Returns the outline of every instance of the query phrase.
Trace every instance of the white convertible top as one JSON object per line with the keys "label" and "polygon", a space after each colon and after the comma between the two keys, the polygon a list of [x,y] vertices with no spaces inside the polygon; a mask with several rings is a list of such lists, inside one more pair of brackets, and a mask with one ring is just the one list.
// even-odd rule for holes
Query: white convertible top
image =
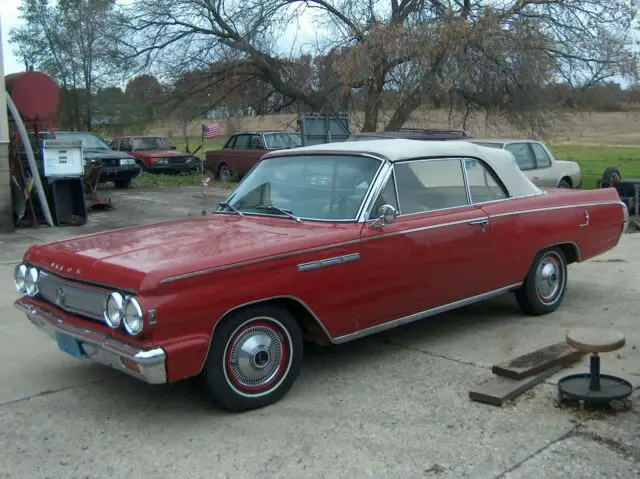
{"label": "white convertible top", "polygon": [[495,172],[506,187],[510,196],[526,196],[544,193],[520,170],[512,153],[507,150],[481,146],[468,141],[456,140],[420,140],[398,139],[386,139],[351,142],[338,142],[321,144],[284,150],[276,150],[265,155],[266,158],[284,155],[330,152],[368,154],[380,156],[391,162],[430,157],[464,157],[477,158],[487,163]]}

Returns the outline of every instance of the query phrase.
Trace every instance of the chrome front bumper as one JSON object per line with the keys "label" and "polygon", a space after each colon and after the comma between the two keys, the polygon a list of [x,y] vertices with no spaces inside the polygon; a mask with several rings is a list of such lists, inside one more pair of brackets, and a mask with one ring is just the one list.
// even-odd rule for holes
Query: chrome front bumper
{"label": "chrome front bumper", "polygon": [[[82,357],[113,368],[150,384],[161,384],[167,382],[165,365],[166,355],[162,348],[156,348],[148,350],[139,349],[116,340],[100,332],[82,328],[66,323],[49,312],[31,304],[24,303],[23,300],[17,300],[14,304],[16,308],[25,313],[27,317],[34,325],[56,340],[56,333],[61,333],[75,338],[80,344],[83,353]],[[129,363],[128,367],[125,362]]]}

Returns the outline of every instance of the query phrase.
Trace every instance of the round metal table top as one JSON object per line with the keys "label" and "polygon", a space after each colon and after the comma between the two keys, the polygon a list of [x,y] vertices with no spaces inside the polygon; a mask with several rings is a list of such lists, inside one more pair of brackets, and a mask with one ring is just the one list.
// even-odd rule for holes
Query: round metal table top
{"label": "round metal table top", "polygon": [[566,342],[571,346],[581,351],[595,353],[615,351],[623,347],[626,340],[624,335],[620,332],[615,330],[607,329],[579,328],[573,328],[566,331]]}

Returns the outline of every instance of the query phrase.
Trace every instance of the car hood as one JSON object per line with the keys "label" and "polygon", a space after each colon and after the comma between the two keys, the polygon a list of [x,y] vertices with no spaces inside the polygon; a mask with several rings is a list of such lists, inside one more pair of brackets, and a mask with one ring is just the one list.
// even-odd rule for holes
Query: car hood
{"label": "car hood", "polygon": [[124,158],[129,159],[133,159],[133,157],[127,153],[115,151],[110,149],[84,149],[83,152],[85,159],[122,159]]}
{"label": "car hood", "polygon": [[282,218],[247,216],[243,218],[233,214],[218,213],[208,216],[191,218],[116,230],[33,246],[25,254],[25,261],[70,278],[135,291],[146,291],[157,287],[162,279],[214,268],[229,266],[324,245],[358,238],[361,225],[312,222],[295,223],[291,218]]}
{"label": "car hood", "polygon": [[181,152],[173,150],[137,150],[132,153],[137,156],[149,157],[153,158],[160,157],[176,157],[193,156],[185,152]]}

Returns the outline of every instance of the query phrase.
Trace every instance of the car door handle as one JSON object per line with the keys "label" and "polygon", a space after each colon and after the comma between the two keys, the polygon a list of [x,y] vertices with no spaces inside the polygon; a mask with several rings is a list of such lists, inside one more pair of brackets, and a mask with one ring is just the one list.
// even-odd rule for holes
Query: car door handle
{"label": "car door handle", "polygon": [[534,176],[533,178],[534,180],[538,180],[542,178],[538,176]]}
{"label": "car door handle", "polygon": [[489,224],[489,219],[487,218],[484,218],[475,220],[469,222],[470,225],[480,225],[485,226]]}

